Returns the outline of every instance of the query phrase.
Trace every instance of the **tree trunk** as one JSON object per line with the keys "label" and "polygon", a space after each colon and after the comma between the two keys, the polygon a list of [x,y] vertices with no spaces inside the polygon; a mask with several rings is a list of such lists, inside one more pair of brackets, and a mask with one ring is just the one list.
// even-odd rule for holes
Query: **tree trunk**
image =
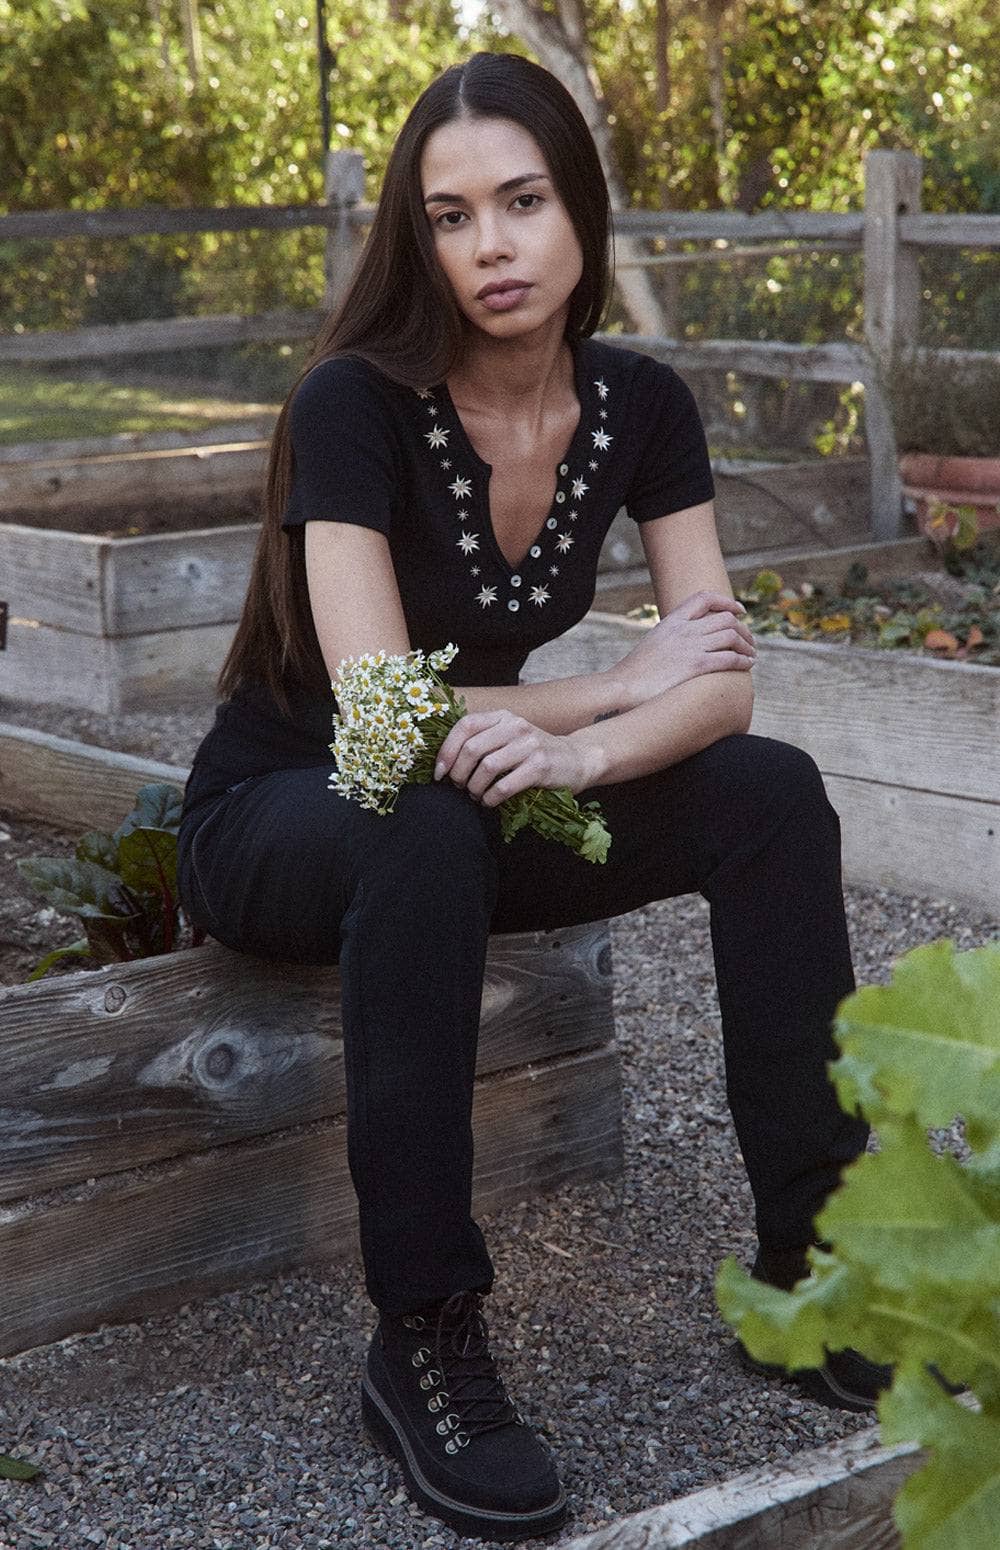
{"label": "tree trunk", "polygon": [[[666,124],[672,101],[672,74],[669,53],[671,23],[670,0],[656,0],[655,66],[656,70],[656,109],[662,125]],[[678,266],[667,264],[661,268],[660,295],[666,331],[672,338],[679,335],[680,288],[681,272]],[[660,164],[657,170],[659,208],[666,210],[672,207],[667,175],[667,148],[665,138],[660,138]],[[666,243],[667,252],[677,249],[675,244]]]}
{"label": "tree trunk", "polygon": [[[628,207],[628,198],[614,152],[603,94],[591,58],[580,0],[558,0],[558,17],[544,11],[532,0],[493,0],[493,7],[505,25],[532,49],[541,63],[561,80],[574,98],[592,133],[607,181],[612,209],[622,210]],[[625,268],[617,270],[617,288],[636,331],[647,334],[665,334],[666,323],[660,303],[646,270]],[[632,238],[618,237],[615,250],[620,263],[643,255],[642,245]]]}
{"label": "tree trunk", "polygon": [[181,0],[181,12],[188,63],[188,69],[191,80],[197,83],[203,71],[203,56],[200,23],[198,11],[198,0]]}
{"label": "tree trunk", "polygon": [[733,202],[733,191],[730,185],[727,148],[728,132],[725,104],[725,70],[722,40],[722,27],[728,0],[704,0],[703,8],[708,74],[710,113],[716,156],[718,200],[720,205],[725,207]]}

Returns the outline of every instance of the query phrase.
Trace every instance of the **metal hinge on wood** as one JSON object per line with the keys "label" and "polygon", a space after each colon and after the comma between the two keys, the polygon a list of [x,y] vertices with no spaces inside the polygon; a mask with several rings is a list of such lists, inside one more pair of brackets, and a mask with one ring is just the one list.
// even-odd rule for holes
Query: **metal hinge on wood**
{"label": "metal hinge on wood", "polygon": [[6,649],[7,629],[9,610],[8,602],[0,601],[0,651]]}

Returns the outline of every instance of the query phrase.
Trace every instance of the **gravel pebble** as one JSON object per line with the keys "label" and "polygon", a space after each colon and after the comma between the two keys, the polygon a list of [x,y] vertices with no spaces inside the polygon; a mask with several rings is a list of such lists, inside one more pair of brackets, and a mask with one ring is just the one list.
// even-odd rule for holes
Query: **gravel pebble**
{"label": "gravel pebble", "polygon": [[[713,1277],[724,1254],[752,1257],[751,1204],[726,1107],[706,904],[696,896],[656,904],[614,922],[617,1031],[623,1066],[626,1162],[623,1177],[528,1200],[481,1218],[498,1277],[485,1309],[510,1391],[558,1456],[572,1518],[552,1547],[614,1519],[847,1435],[869,1424],[865,1418],[822,1409],[742,1370],[713,1302]],[[426,1517],[407,1500],[398,1468],[375,1451],[360,1428],[356,1382],[374,1317],[356,1261],[332,1263],[0,1360],[0,1449],[44,1467],[34,1483],[0,1481],[0,1550],[82,1550],[323,1550],[343,1544],[393,1550],[449,1550],[472,1544]],[[949,903],[911,899],[879,889],[851,888],[846,899],[859,982],[887,979],[891,960],[914,945],[947,935],[964,949],[996,937],[996,921]],[[191,757],[177,724],[163,734],[173,762]],[[31,827],[0,816],[4,828],[22,845]],[[77,723],[64,735],[87,736]]]}

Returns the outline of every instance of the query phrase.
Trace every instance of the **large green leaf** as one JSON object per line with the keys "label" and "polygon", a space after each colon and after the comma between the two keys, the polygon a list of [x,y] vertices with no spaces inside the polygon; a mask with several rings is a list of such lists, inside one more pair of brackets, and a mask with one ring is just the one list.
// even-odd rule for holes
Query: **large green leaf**
{"label": "large green leaf", "polygon": [[179,828],[184,794],[175,786],[164,783],[151,783],[142,787],[137,794],[135,807],[115,832],[114,839],[118,841],[140,828],[163,830],[176,834]]}
{"label": "large green leaf", "polygon": [[931,1460],[906,1483],[896,1500],[895,1517],[908,1550],[995,1550],[1000,1540],[1000,1415],[986,1413],[976,1414],[946,1394],[920,1367],[911,1365],[897,1375],[892,1391],[882,1398],[879,1408],[883,1437],[886,1442],[914,1441],[931,1450]]}
{"label": "large green leaf", "polygon": [[73,913],[85,918],[117,919],[131,911],[121,892],[121,881],[114,873],[92,861],[63,858],[22,858],[17,864],[22,876],[55,908],[65,913]]}
{"label": "large green leaf", "polygon": [[913,950],[897,964],[891,985],[865,987],[847,999],[839,1011],[835,1032],[844,1055],[831,1068],[842,1105],[850,1111],[858,1105],[877,1124],[883,1115],[913,1116],[924,1127],[946,1126],[957,1114],[964,1117],[970,1146],[983,1148],[1000,1138],[1000,943],[957,954],[951,942],[939,942]]}
{"label": "large green leaf", "polygon": [[842,1186],[832,1196],[816,1221],[820,1236],[836,1245],[838,1254],[865,1268],[883,1286],[900,1291],[927,1281],[953,1290],[970,1287],[976,1295],[992,1292],[1000,1296],[1000,1202],[977,1198],[966,1172],[951,1155],[937,1156],[928,1147],[925,1134],[915,1122],[886,1121],[880,1129],[882,1152],[862,1157],[846,1171]]}
{"label": "large green leaf", "polygon": [[117,846],[112,836],[106,833],[95,831],[86,834],[79,840],[75,848],[75,855],[78,860],[92,862],[111,871],[117,870]]}
{"label": "large green leaf", "polygon": [[122,837],[118,844],[118,869],[123,880],[130,889],[161,895],[166,890],[172,897],[176,894],[177,841],[175,832],[159,828],[137,827]]}

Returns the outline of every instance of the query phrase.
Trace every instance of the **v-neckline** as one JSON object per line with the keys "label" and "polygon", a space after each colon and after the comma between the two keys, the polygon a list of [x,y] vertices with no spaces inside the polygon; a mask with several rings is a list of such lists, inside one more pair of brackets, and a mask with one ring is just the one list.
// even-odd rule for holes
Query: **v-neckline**
{"label": "v-neckline", "polygon": [[558,515],[558,504],[564,478],[568,475],[572,462],[580,457],[580,449],[586,435],[586,400],[584,355],[587,340],[581,339],[567,341],[572,354],[574,383],[579,410],[577,423],[565,449],[555,462],[556,482],[554,496],[538,530],[531,539],[517,563],[513,565],[505,556],[497,538],[491,510],[490,488],[493,466],[480,457],[476,451],[453,400],[446,380],[440,383],[441,393],[466,454],[483,476],[482,501],[485,533],[496,560],[510,576],[519,574],[540,544],[553,518]]}

